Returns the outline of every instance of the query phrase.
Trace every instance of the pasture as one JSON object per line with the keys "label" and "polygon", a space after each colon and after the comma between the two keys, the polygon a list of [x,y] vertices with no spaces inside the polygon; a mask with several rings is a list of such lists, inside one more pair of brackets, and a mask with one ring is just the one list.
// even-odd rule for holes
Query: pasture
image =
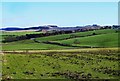
{"label": "pasture", "polygon": [[104,34],[115,33],[115,30],[111,29],[106,29],[104,30],[96,30],[92,31],[80,32],[68,34],[57,35],[53,36],[44,37],[36,38],[36,40],[45,41],[56,41],[69,39],[76,38],[76,37],[79,38],[80,36],[80,38],[88,36],[91,36],[94,32],[97,36],[98,35]]}
{"label": "pasture", "polygon": [[[69,34],[53,35],[54,36],[39,37],[34,39],[18,40],[18,41],[2,43],[2,50],[3,52],[1,62],[2,60],[2,79],[118,79],[120,75],[119,65],[118,64],[120,59],[118,58],[119,54],[118,49],[118,32],[115,31],[117,30],[109,29],[101,30],[100,30],[81,32],[73,33]],[[29,32],[22,33],[20,32],[10,32],[8,33],[3,33],[2,36],[4,38],[0,38],[3,40],[6,36],[12,35],[19,36],[29,34]],[[78,47],[72,47],[75,46],[89,46],[88,48],[82,47],[84,48]],[[38,33],[42,33],[40,32],[33,32],[35,33],[30,32],[30,34]],[[55,42],[53,43],[45,43],[47,42]],[[65,45],[61,44],[66,44],[66,47]]]}
{"label": "pasture", "polygon": [[119,78],[119,74],[120,74],[118,63],[119,63],[118,53],[117,49],[112,49],[114,48],[108,49],[98,49],[94,48],[96,49],[79,49],[81,50],[76,49],[75,52],[72,50],[66,50],[66,53],[63,49],[60,53],[60,51],[55,51],[49,50],[51,51],[41,51],[41,53],[39,49],[39,52],[31,52],[27,54],[22,52],[20,53],[16,51],[16,53],[14,52],[8,53],[4,53],[3,58],[3,72],[2,78],[4,79],[8,79],[7,77],[9,77],[9,79],[117,79]]}
{"label": "pasture", "polygon": [[55,45],[50,44],[38,43],[37,43],[32,40],[22,40],[24,41],[19,41],[8,43],[3,44],[2,49],[3,50],[46,50],[50,49],[48,50],[52,49],[50,50],[55,49],[65,49],[70,48],[72,47],[67,47]]}
{"label": "pasture", "polygon": [[[79,46],[96,47],[100,48],[107,47],[105,48],[114,47],[118,47],[118,34],[115,30],[111,29],[107,29],[103,30],[98,30],[92,31],[80,32],[68,34],[64,34],[51,36],[41,37],[35,38],[35,39],[36,41],[32,40],[29,39],[17,41],[5,43],[2,43],[2,50],[48,50],[61,49],[59,50],[64,49],[71,49],[82,48],[80,47],[71,47],[74,46]],[[70,46],[63,46],[56,44],[48,44],[43,42],[47,42],[46,41],[58,43],[63,44],[72,45]],[[38,41],[40,41],[40,44],[39,42],[35,42]]]}
{"label": "pasture", "polygon": [[111,33],[107,34],[98,35],[83,37],[70,39],[66,40],[64,40],[58,41],[61,43],[65,44],[69,44],[83,46],[91,46],[95,47],[93,46],[100,47],[118,47],[118,33]]}

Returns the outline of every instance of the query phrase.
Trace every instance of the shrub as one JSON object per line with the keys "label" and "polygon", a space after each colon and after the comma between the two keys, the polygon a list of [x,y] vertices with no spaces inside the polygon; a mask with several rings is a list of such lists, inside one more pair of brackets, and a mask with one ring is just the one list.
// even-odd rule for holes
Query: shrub
{"label": "shrub", "polygon": [[77,39],[75,39],[74,42],[74,44],[80,44],[80,41]]}
{"label": "shrub", "polygon": [[94,35],[96,35],[96,33],[91,34]]}

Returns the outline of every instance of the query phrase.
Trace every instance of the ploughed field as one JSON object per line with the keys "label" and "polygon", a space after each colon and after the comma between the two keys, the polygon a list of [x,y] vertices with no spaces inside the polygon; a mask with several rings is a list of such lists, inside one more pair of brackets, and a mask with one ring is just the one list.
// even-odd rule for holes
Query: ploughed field
{"label": "ploughed field", "polygon": [[47,52],[41,52],[37,53],[36,51],[34,54],[34,52],[26,54],[21,52],[21,53],[18,54],[18,52],[5,53],[3,56],[3,65],[2,78],[5,79],[44,79],[117,79],[120,74],[120,71],[118,67],[119,60],[118,58],[118,54],[117,50],[101,50],[91,51],[83,50],[85,51],[74,52],[70,51],[68,52],[59,52],[55,51]]}

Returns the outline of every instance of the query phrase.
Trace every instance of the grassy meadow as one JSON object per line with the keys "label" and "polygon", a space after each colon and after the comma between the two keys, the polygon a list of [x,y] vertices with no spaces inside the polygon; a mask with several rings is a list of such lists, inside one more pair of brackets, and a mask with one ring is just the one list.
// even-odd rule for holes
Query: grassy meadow
{"label": "grassy meadow", "polygon": [[[58,41],[61,43],[67,44],[80,45],[80,46],[84,45],[88,46],[87,45],[91,46],[104,47],[117,47],[118,45],[118,33],[108,33],[110,34],[105,34],[93,36],[83,37],[79,38],[75,38],[66,40]],[[75,43],[75,41],[77,42],[79,43]]]}
{"label": "grassy meadow", "polygon": [[[35,40],[42,42],[40,43],[36,42],[33,40],[27,39],[29,40],[14,41],[16,42],[3,43],[2,46],[2,50],[27,50],[25,49],[30,50],[41,50],[46,49],[44,50],[57,49],[72,49],[74,48],[75,49],[80,47],[77,47],[63,46],[51,44],[42,43],[48,41],[53,42],[57,42],[57,43],[70,45],[77,46],[85,46],[96,47],[101,48],[105,47],[109,48],[110,47],[118,47],[118,33],[116,33],[116,30],[111,29],[107,29],[105,30],[100,30],[90,31],[84,32],[80,32],[69,34],[64,34],[51,36],[43,37],[35,38]],[[95,35],[92,34],[95,33]]]}
{"label": "grassy meadow", "polygon": [[[118,79],[119,77],[120,72],[118,62],[119,64],[119,60],[118,55],[119,57],[118,48],[118,32],[115,31],[117,30],[111,29],[104,29],[102,30],[96,30],[92,31],[80,32],[68,34],[55,35],[53,36],[40,37],[33,39],[22,40],[18,41],[2,43],[2,52],[3,50],[2,58],[3,56],[2,63],[3,61],[2,69],[3,67],[2,74],[2,79]],[[3,38],[0,40],[4,40],[4,37],[8,35],[13,35],[18,36],[33,33],[31,34],[38,33],[42,33],[40,32],[23,32],[25,33],[17,32],[4,32],[2,35]],[[89,48],[82,48],[79,46],[89,46]],[[58,43],[60,44],[44,43],[47,42],[51,42]],[[77,47],[72,47],[75,46]]]}
{"label": "grassy meadow", "polygon": [[22,53],[18,54],[16,53],[4,54],[3,59],[3,79],[6,79],[9,75],[10,79],[117,79],[119,78],[118,57],[118,52],[115,50],[111,51],[111,52],[104,50],[103,51],[99,50],[88,52],[84,50],[83,52],[71,52],[71,54],[69,50],[69,52],[51,52],[41,53],[35,54],[37,53],[27,54]]}

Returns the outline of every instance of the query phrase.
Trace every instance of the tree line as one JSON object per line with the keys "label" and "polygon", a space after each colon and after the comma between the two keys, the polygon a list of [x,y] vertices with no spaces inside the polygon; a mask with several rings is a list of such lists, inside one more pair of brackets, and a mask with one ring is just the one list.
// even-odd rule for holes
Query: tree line
{"label": "tree line", "polygon": [[68,34],[73,32],[71,31],[57,31],[55,32],[49,33],[45,33],[33,34],[29,34],[18,36],[13,35],[9,35],[4,38],[4,40],[2,40],[3,43],[16,41],[29,39],[33,38],[42,37],[55,35],[64,34]]}

